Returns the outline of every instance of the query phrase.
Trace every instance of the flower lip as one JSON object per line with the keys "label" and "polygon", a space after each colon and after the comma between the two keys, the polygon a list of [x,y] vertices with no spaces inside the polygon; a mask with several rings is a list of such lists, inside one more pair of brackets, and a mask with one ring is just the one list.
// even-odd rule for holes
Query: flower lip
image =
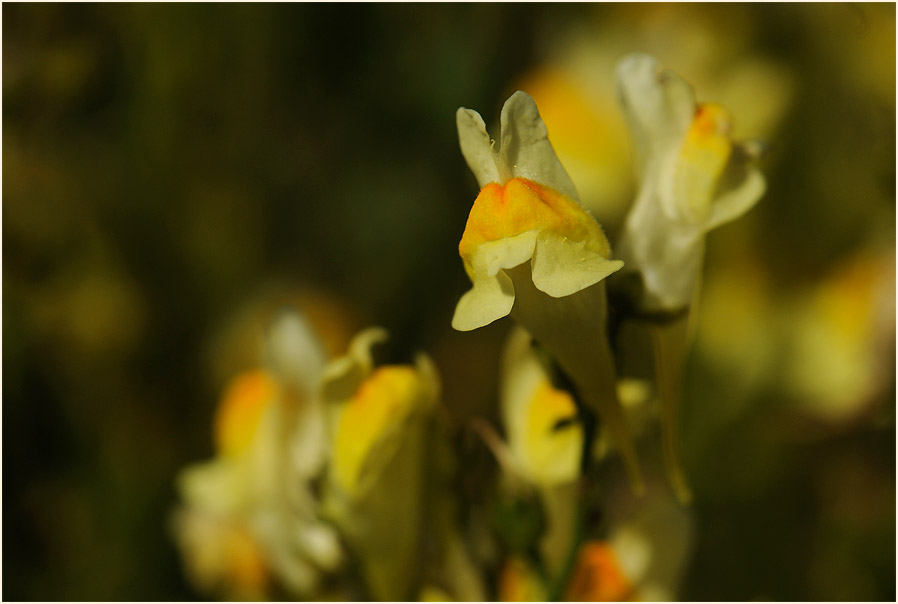
{"label": "flower lip", "polygon": [[569,197],[533,181],[522,178],[513,178],[503,185],[489,183],[483,187],[472,208],[459,247],[460,254],[469,268],[479,244],[516,236],[526,232],[548,230],[574,241],[583,241],[589,249],[604,256],[610,256],[610,247],[599,226],[591,216]]}
{"label": "flower lip", "polygon": [[341,415],[335,438],[334,472],[339,483],[347,492],[353,492],[357,485],[364,461],[368,453],[391,422],[399,421],[410,411],[419,390],[417,370],[410,366],[383,366],[378,368],[361,384]]}
{"label": "flower lip", "polygon": [[217,410],[214,422],[216,447],[219,453],[225,456],[240,455],[248,451],[255,436],[264,411],[275,399],[278,393],[278,385],[269,373],[261,369],[248,370],[234,378],[228,385]]}
{"label": "flower lip", "polygon": [[548,375],[532,349],[532,335],[518,327],[509,339],[503,356],[500,395],[502,420],[506,430],[508,445],[519,470],[529,481],[547,486],[569,482],[578,476],[583,437],[581,427],[576,422],[566,423],[568,419],[576,417],[578,408],[569,393],[552,386]]}
{"label": "flower lip", "polygon": [[345,356],[334,360],[326,368],[321,387],[322,399],[329,408],[333,444],[331,471],[332,482],[342,494],[355,498],[362,498],[369,493],[392,459],[406,431],[426,414],[435,403],[439,387],[436,371],[426,354],[417,354],[413,365],[389,365],[375,366],[371,348],[387,339],[387,331],[381,328],[367,328],[354,337]]}
{"label": "flower lip", "polygon": [[595,284],[623,266],[622,262],[609,259],[610,247],[598,223],[574,200],[550,187],[516,176],[503,185],[487,182],[473,206],[459,248],[465,269],[475,286],[459,300],[452,324],[455,329],[465,331],[481,327],[509,314],[515,301],[514,284],[505,271],[531,261],[531,278],[536,288],[552,297],[564,297]]}
{"label": "flower lip", "polygon": [[621,267],[623,263],[609,260],[610,247],[598,224],[579,204],[576,189],[558,159],[548,137],[547,129],[532,98],[519,90],[506,101],[501,113],[498,141],[491,140],[482,118],[476,111],[461,108],[456,112],[461,151],[482,189],[472,208],[459,248],[466,271],[475,286],[459,300],[452,322],[454,328],[465,331],[481,327],[509,314],[514,304],[514,285],[505,271],[532,260],[532,277],[537,288],[553,297],[567,296],[596,283]]}

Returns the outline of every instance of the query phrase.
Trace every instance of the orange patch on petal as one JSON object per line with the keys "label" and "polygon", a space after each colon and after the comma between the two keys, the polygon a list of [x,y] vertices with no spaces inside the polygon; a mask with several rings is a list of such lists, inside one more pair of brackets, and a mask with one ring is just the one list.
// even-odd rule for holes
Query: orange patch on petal
{"label": "orange patch on petal", "polygon": [[707,104],[702,104],[697,107],[689,133],[689,138],[695,142],[708,139],[709,137],[720,136],[728,136],[731,129],[731,120],[727,111],[719,105],[709,103]]}
{"label": "orange patch on petal", "polygon": [[249,447],[256,433],[263,412],[269,403],[275,399],[278,387],[273,378],[264,370],[256,369],[239,374],[229,382],[216,413],[214,421],[214,432],[216,448],[223,455],[238,455]]}
{"label": "orange patch on petal", "polygon": [[268,572],[262,550],[258,544],[246,530],[235,529],[226,543],[228,559],[230,563],[231,579],[238,594],[263,594],[268,581]]}
{"label": "orange patch on petal", "polygon": [[623,573],[612,549],[606,542],[594,541],[584,544],[580,550],[575,571],[568,585],[565,600],[570,601],[632,601],[635,595],[633,587]]}
{"label": "orange patch on petal", "polygon": [[358,389],[353,397],[347,404],[340,418],[334,445],[334,470],[338,481],[344,489],[351,491],[356,485],[366,457],[374,444],[388,426],[405,416],[419,391],[419,380],[417,371],[411,366],[384,366],[374,371],[371,375]]}
{"label": "orange patch on petal", "polygon": [[576,202],[553,189],[523,178],[510,179],[504,186],[492,182],[483,187],[472,208],[459,247],[459,252],[469,272],[474,254],[481,244],[516,236],[532,230],[549,229],[574,241],[587,241],[587,248],[602,254],[606,257],[610,255],[610,249],[600,227],[593,217]]}
{"label": "orange patch on petal", "polygon": [[687,217],[696,222],[703,222],[710,211],[710,206],[719,180],[729,160],[732,150],[732,143],[729,137],[731,123],[729,115],[722,107],[712,104],[705,104],[698,107],[692,123],[679,153],[674,184],[674,192],[679,201],[680,210],[686,213]]}

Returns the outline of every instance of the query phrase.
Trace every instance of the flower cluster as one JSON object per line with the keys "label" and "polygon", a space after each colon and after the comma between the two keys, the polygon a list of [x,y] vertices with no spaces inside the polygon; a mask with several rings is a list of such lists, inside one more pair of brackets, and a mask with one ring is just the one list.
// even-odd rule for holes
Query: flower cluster
{"label": "flower cluster", "polygon": [[[216,417],[216,458],[186,469],[178,481],[184,504],[175,514],[175,528],[189,574],[199,587],[226,598],[406,599],[616,600],[673,598],[690,547],[691,523],[685,504],[692,497],[678,454],[678,395],[707,232],[747,211],[761,197],[766,183],[754,164],[760,145],[730,140],[730,116],[720,106],[697,103],[691,86],[647,55],[630,55],[617,67],[617,90],[637,152],[639,188],[614,250],[600,225],[578,198],[577,188],[558,159],[534,100],[523,91],[514,92],[504,105],[494,138],[477,112],[461,107],[456,116],[461,152],[480,186],[457,249],[472,286],[458,301],[451,323],[456,330],[468,332],[509,316],[514,322],[501,363],[496,427],[481,419],[471,425],[493,455],[497,480],[478,504],[454,487],[464,468],[458,427],[451,423],[451,405],[443,407],[436,367],[425,354],[406,364],[377,364],[376,347],[388,338],[385,329],[371,328],[358,333],[343,356],[329,360],[312,327],[297,312],[285,311],[270,322],[263,365],[238,376],[226,391]],[[626,355],[642,342],[631,334],[647,332],[654,375],[629,374]],[[659,477],[653,456],[639,460],[654,424],[660,424],[668,486]],[[605,463],[616,453],[622,459],[626,479],[614,473],[618,463]]]}

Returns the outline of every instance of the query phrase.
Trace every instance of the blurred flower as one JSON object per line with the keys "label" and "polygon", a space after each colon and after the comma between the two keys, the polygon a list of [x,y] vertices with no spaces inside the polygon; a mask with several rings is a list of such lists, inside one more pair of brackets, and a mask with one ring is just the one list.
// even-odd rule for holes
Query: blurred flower
{"label": "blurred flower", "polygon": [[[508,448],[505,465],[533,485],[553,486],[573,481],[579,477],[583,443],[583,431],[576,405],[570,393],[553,385],[550,372],[536,350],[532,336],[519,326],[510,333],[503,354],[500,378],[500,414],[505,429]],[[631,378],[619,378],[616,384],[617,396],[627,416],[627,423],[637,437],[651,420],[655,419],[651,403],[653,394],[646,380]],[[602,436],[594,442],[592,454],[597,460],[609,453],[614,445]]]}
{"label": "blurred flower", "polygon": [[691,551],[693,527],[691,515],[651,480],[645,497],[635,501],[627,489],[615,489],[606,509],[609,533],[606,539],[588,541],[581,546],[573,571],[566,588],[565,599],[571,601],[670,601],[676,599],[680,581]]}
{"label": "blurred flower", "polygon": [[[500,412],[506,435],[506,444],[487,434],[488,442],[498,459],[512,490],[521,490],[521,481],[537,492],[544,517],[544,526],[538,545],[547,570],[553,577],[563,570],[564,562],[576,538],[574,519],[578,513],[577,504],[584,496],[579,483],[583,451],[583,429],[574,400],[568,392],[553,385],[548,371],[535,348],[532,336],[520,327],[511,331],[503,354],[500,379]],[[622,379],[617,382],[618,397],[627,415],[628,423],[638,436],[649,418],[651,397],[648,386],[643,380]],[[596,460],[605,458],[612,446],[605,436],[596,439],[589,454]]]}
{"label": "blurred flower", "polygon": [[462,108],[456,113],[461,151],[482,189],[472,208],[458,249],[474,287],[459,300],[452,322],[454,328],[465,331],[481,327],[509,314],[526,327],[558,362],[577,387],[585,403],[600,413],[625,459],[636,487],[639,482],[638,463],[616,395],[613,360],[605,332],[606,300],[603,279],[623,266],[619,261],[610,260],[610,246],[597,222],[577,202],[576,190],[554,152],[534,101],[521,90],[509,97],[501,112],[499,141],[491,141],[481,117],[474,111]]}
{"label": "blurred flower", "polygon": [[[231,312],[215,327],[214,334],[207,342],[204,353],[206,370],[212,380],[224,382],[247,367],[258,364],[260,355],[260,341],[265,333],[270,330],[270,318],[281,307],[295,307],[314,332],[314,340],[323,351],[324,359],[320,364],[343,353],[350,339],[361,327],[358,312],[344,299],[325,289],[274,283],[251,295]],[[314,387],[318,381],[309,380],[310,387]]]}
{"label": "blurred flower", "polygon": [[895,308],[895,274],[894,253],[878,255],[866,253],[855,256],[836,269],[804,297],[794,303],[789,314],[790,336],[789,353],[785,363],[787,391],[796,396],[801,407],[810,414],[830,422],[846,421],[866,409],[876,396],[884,392],[890,381],[894,384]]}
{"label": "blurred flower", "polygon": [[323,417],[313,391],[325,359],[319,345],[301,315],[285,310],[273,320],[266,341],[270,369],[253,369],[235,377],[226,390],[214,420],[216,457],[210,461],[188,467],[178,477],[178,487],[185,505],[175,513],[175,534],[183,551],[188,572],[199,588],[219,590],[224,597],[258,599],[269,594],[273,578],[291,593],[307,597],[313,593],[323,572],[335,569],[343,559],[335,531],[317,517],[317,503],[309,485],[322,471],[326,444]]}
{"label": "blurred flower", "polygon": [[864,415],[894,381],[893,359],[895,340],[895,281],[894,254],[892,250],[865,249],[842,261],[817,282],[797,286],[793,292],[774,291],[766,273],[754,257],[734,259],[732,271],[718,272],[710,277],[703,290],[701,319],[695,344],[704,361],[724,373],[726,381],[736,386],[718,412],[723,422],[736,422],[753,394],[773,389],[788,395],[804,413],[830,424],[843,424]]}
{"label": "blurred flower", "polygon": [[535,602],[546,601],[548,595],[544,585],[536,570],[524,559],[517,557],[510,557],[505,563],[499,575],[498,600],[505,602]]}
{"label": "blurred flower", "polygon": [[[505,480],[513,495],[527,500],[530,489],[536,494],[541,511],[537,545],[547,571],[553,578],[562,571],[566,556],[574,545],[580,474],[584,443],[584,435],[576,404],[568,392],[554,387],[547,372],[534,352],[532,336],[520,327],[511,333],[503,355],[500,380],[500,412],[506,434],[508,453],[504,457],[511,461],[504,464]],[[514,527],[526,539],[520,526]]]}
{"label": "blurred flower", "polygon": [[673,72],[663,70],[652,56],[636,54],[625,57],[616,68],[619,94],[635,141],[641,182],[637,198],[626,219],[621,235],[620,252],[627,265],[618,283],[635,308],[637,315],[662,313],[664,320],[645,320],[652,339],[657,386],[660,397],[665,459],[673,488],[684,503],[692,497],[679,460],[678,429],[679,388],[689,340],[688,310],[696,293],[704,254],[706,232],[745,213],[761,196],[765,188],[764,178],[752,163],[758,151],[753,145],[733,143],[729,135],[731,127],[729,115],[718,105],[696,103],[692,87]]}
{"label": "blurred flower", "polygon": [[730,118],[723,108],[712,104],[696,104],[692,88],[676,74],[662,70],[657,61],[648,55],[634,54],[621,60],[617,72],[619,92],[636,145],[641,183],[637,198],[625,222],[619,250],[627,265],[627,272],[636,271],[642,277],[643,292],[638,304],[645,311],[678,311],[690,305],[701,269],[705,235],[708,231],[741,215],[757,202],[765,188],[764,178],[751,162],[758,151],[750,145],[734,143],[729,138]]}
{"label": "blurred flower", "polygon": [[257,541],[243,523],[229,520],[221,516],[204,512],[194,507],[183,508],[175,515],[179,545],[184,553],[185,569],[190,580],[204,593],[216,594],[225,599],[241,601],[258,601],[266,598],[269,590],[270,576],[266,559]]}
{"label": "blurred flower", "polygon": [[553,386],[546,372],[532,350],[532,337],[524,329],[515,329],[510,336],[504,352],[500,386],[501,414],[511,458],[515,463],[517,471],[533,484],[549,486],[576,480],[579,476],[583,442],[583,431],[577,416],[577,407],[570,394]]}
{"label": "blurred flower", "polygon": [[359,562],[370,596],[380,600],[402,600],[409,598],[416,576],[423,506],[423,478],[428,422],[438,394],[437,376],[428,358],[420,354],[415,365],[387,365],[375,368],[370,349],[388,336],[383,329],[371,328],[360,333],[351,341],[348,354],[328,365],[322,383],[322,395],[330,417],[331,442],[333,447],[326,499],[327,513],[338,526]]}
{"label": "blurred flower", "polygon": [[584,544],[580,549],[574,573],[568,586],[565,599],[569,601],[633,601],[634,589],[627,577],[623,573],[614,551],[610,545],[601,541],[592,541]]}
{"label": "blurred flower", "polygon": [[793,77],[787,68],[757,52],[747,35],[752,17],[745,8],[729,6],[721,10],[705,5],[622,5],[596,7],[594,17],[580,20],[558,32],[547,28],[542,33],[541,61],[514,84],[533,96],[551,133],[553,146],[579,191],[580,200],[609,231],[616,232],[633,197],[631,147],[616,99],[613,84],[615,66],[621,57],[638,50],[664,58],[665,63],[691,75],[690,80],[712,100],[732,110],[739,118],[736,128],[740,136],[770,137],[790,105],[793,94]]}
{"label": "blurred flower", "polygon": [[262,599],[271,584],[269,563],[258,539],[251,531],[249,515],[253,497],[251,450],[264,412],[272,403],[277,394],[274,382],[265,371],[257,369],[235,377],[227,388],[218,409],[215,422],[215,444],[219,455],[213,460],[187,467],[178,477],[178,488],[185,505],[176,512],[174,519],[177,539],[183,553],[186,572],[199,589],[231,599]]}

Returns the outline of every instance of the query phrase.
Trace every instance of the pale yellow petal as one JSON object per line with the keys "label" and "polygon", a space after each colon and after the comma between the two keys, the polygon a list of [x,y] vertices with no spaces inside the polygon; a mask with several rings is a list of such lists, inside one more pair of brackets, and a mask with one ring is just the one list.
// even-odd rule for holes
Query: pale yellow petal
{"label": "pale yellow petal", "polygon": [[452,321],[452,327],[459,331],[468,331],[482,327],[508,315],[514,304],[514,290],[510,278],[503,273],[499,273],[493,278],[485,278],[475,281],[474,287],[462,296],[457,305]]}
{"label": "pale yellow petal", "polygon": [[693,90],[687,82],[669,70],[663,70],[655,58],[644,54],[632,54],[622,59],[617,68],[617,79],[618,93],[626,115],[633,131],[643,168],[647,159],[657,153],[677,149],[690,126],[695,110],[695,99]]}
{"label": "pale yellow petal", "polygon": [[555,298],[567,296],[597,283],[623,266],[623,262],[616,260],[610,260],[586,247],[586,241],[574,241],[551,232],[542,232],[538,238],[532,261],[532,279],[535,286],[540,290]]}
{"label": "pale yellow petal", "polygon": [[266,336],[266,355],[272,370],[280,382],[286,383],[306,397],[312,396],[327,360],[326,352],[309,323],[301,314],[289,308],[285,308],[277,313],[268,328]]}
{"label": "pale yellow petal", "polygon": [[750,159],[743,153],[736,151],[730,165],[726,168],[719,186],[717,196],[711,205],[711,214],[704,229],[709,230],[740,217],[758,202],[766,190],[766,180],[759,170],[752,164]]}
{"label": "pale yellow petal", "polygon": [[502,183],[505,179],[500,177],[499,169],[496,162],[496,156],[492,148],[492,143],[482,118],[476,111],[464,108],[459,108],[456,115],[456,119],[460,145],[463,157],[471,170],[474,174],[479,186],[482,187],[491,182]]}
{"label": "pale yellow petal", "polygon": [[334,402],[341,402],[351,397],[362,382],[373,370],[373,361],[371,355],[371,349],[374,345],[385,341],[388,337],[386,330],[379,328],[368,328],[354,337],[350,344],[348,354],[342,358],[332,361],[325,369],[322,380],[322,396],[325,401]]}
{"label": "pale yellow petal", "polygon": [[526,178],[542,185],[551,187],[574,200],[578,200],[576,188],[561,164],[549,140],[547,129],[532,98],[523,91],[516,91],[506,102],[502,109],[500,121],[500,145],[498,151],[514,177]]}
{"label": "pale yellow petal", "polygon": [[507,237],[502,239],[481,244],[474,255],[472,262],[475,272],[475,277],[479,274],[484,274],[489,277],[494,277],[502,270],[516,267],[526,262],[532,258],[539,233],[534,230],[511,237]]}

